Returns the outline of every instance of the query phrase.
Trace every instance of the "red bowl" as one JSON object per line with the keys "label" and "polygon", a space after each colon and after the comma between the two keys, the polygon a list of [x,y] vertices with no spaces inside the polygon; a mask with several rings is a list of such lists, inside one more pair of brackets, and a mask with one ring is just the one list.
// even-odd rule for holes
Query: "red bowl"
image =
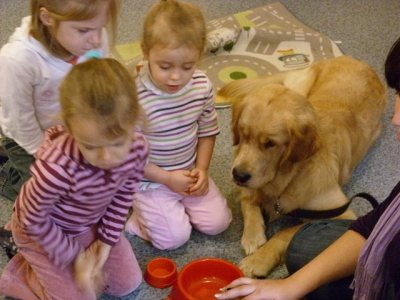
{"label": "red bowl", "polygon": [[157,258],[150,261],[147,265],[144,277],[147,283],[152,286],[158,288],[165,288],[171,286],[176,280],[178,275],[177,270],[176,264],[172,260],[165,258]]}
{"label": "red bowl", "polygon": [[203,258],[191,262],[182,268],[182,269],[179,273],[178,277],[171,290],[170,297],[166,300],[205,300],[214,299],[215,294],[220,293],[220,289],[236,279],[244,276],[241,270],[235,265],[228,261],[215,258]]}

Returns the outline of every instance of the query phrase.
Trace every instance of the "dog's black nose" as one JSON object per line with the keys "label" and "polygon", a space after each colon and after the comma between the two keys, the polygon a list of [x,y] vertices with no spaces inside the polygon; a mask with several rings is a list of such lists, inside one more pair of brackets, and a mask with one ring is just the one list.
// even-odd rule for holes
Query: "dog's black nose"
{"label": "dog's black nose", "polygon": [[242,185],[240,184],[245,184],[247,182],[251,179],[251,174],[245,172],[241,172],[239,171],[235,168],[233,168],[232,173],[234,179],[237,184]]}

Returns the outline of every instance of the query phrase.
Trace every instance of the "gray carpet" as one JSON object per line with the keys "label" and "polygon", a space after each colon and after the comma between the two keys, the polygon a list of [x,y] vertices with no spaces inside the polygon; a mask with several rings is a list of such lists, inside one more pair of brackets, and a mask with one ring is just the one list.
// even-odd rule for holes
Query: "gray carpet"
{"label": "gray carpet", "polygon": [[[398,38],[399,16],[399,0],[366,0],[362,1],[340,0],[282,0],[281,2],[297,19],[309,27],[326,35],[337,42],[342,52],[367,62],[375,69],[383,81],[383,64],[390,45]],[[143,270],[150,259],[159,256],[174,258],[179,269],[192,260],[202,257],[219,257],[238,263],[244,256],[240,246],[240,240],[242,229],[242,219],[239,204],[236,200],[238,192],[230,180],[229,173],[232,155],[230,128],[230,109],[218,109],[222,132],[218,138],[211,165],[210,174],[228,200],[233,211],[234,221],[227,231],[213,238],[194,231],[190,241],[178,250],[172,251],[164,251],[156,250],[147,243],[137,238],[128,237]],[[389,91],[390,104],[384,115],[384,128],[381,137],[356,169],[350,181],[345,187],[346,194],[350,196],[361,191],[369,192],[381,200],[388,195],[390,190],[400,178],[398,161],[400,156],[400,150],[391,121],[394,101],[394,91]],[[141,26],[145,12],[154,1],[140,1],[124,0],[119,27],[118,43],[128,43],[140,39]],[[271,3],[276,1],[244,0],[205,0],[189,2],[198,3],[202,8],[207,20],[211,20]],[[8,37],[19,24],[22,17],[28,14],[28,0],[0,0],[0,45],[4,44]],[[160,290],[150,287],[144,282],[135,292],[121,299],[145,299],[153,300],[166,298],[169,294],[169,289]],[[0,198],[0,226],[10,218],[12,203]],[[371,209],[362,202],[357,202],[352,205],[359,216]],[[286,269],[282,266],[273,273],[271,277],[281,277],[286,275]],[[272,234],[278,228],[286,224],[287,220],[271,225],[268,233]],[[0,272],[7,262],[6,256],[0,250]],[[102,299],[115,299],[103,295]]]}

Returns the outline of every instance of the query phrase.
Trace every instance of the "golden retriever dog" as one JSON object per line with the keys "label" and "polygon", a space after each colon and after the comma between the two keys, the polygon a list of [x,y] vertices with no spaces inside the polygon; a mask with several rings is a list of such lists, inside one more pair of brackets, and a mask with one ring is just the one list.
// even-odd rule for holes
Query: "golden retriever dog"
{"label": "golden retriever dog", "polygon": [[219,91],[219,96],[232,101],[232,121],[233,143],[236,147],[231,173],[234,181],[241,189],[240,199],[244,220],[244,229],[241,242],[247,256],[239,264],[245,275],[251,277],[266,276],[274,267],[283,262],[289,242],[301,225],[278,231],[270,240],[266,240],[264,216],[270,222],[284,215],[299,209],[313,211],[329,211],[344,206],[345,210],[337,218],[355,219],[355,215],[346,205],[349,201],[341,189],[354,169],[380,134],[382,125],[381,118],[387,102],[385,89],[375,71],[365,63],[347,56],[342,56],[315,63],[306,69],[284,72],[269,76],[252,79],[242,79],[229,83]]}

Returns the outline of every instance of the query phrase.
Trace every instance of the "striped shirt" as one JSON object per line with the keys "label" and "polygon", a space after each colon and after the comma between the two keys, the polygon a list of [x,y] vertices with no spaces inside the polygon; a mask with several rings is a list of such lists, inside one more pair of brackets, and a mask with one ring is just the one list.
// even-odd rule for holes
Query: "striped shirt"
{"label": "striped shirt", "polygon": [[63,126],[55,126],[46,131],[44,141],[36,154],[36,160],[31,169],[32,177],[23,187],[16,201],[15,206],[18,218],[26,234],[44,248],[56,265],[65,266],[71,263],[81,249],[81,245],[74,241],[73,237],[88,231],[94,226],[98,225],[98,238],[106,244],[113,245],[117,242],[123,229],[127,214],[132,203],[134,193],[138,188],[143,175],[143,168],[147,162],[148,150],[148,145],[144,137],[139,133],[135,132],[130,151],[125,162],[118,167],[108,170],[100,169],[89,164],[79,150],[72,136],[68,134]]}
{"label": "striped shirt", "polygon": [[[136,81],[138,89],[139,101],[145,112],[147,117],[147,122],[143,129],[143,133],[150,144],[150,153],[149,160],[156,165],[166,170],[187,170],[192,169],[195,165],[197,150],[198,138],[213,136],[219,134],[217,114],[215,107],[215,99],[214,90],[210,81],[202,71],[196,70],[188,84],[175,94],[169,94],[162,91],[154,85],[148,70],[148,66],[146,64],[140,71],[140,76],[137,77]],[[142,189],[148,188],[150,181],[143,179]],[[157,183],[150,186],[155,187]]]}

